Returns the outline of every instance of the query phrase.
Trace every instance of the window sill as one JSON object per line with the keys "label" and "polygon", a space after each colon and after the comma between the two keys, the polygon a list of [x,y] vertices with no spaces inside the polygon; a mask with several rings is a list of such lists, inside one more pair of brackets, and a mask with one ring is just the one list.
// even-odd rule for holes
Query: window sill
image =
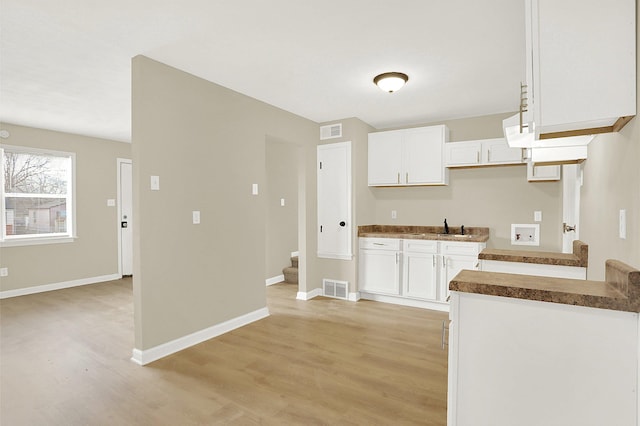
{"label": "window sill", "polygon": [[57,236],[55,237],[32,237],[16,239],[6,240],[0,242],[0,247],[4,248],[7,247],[15,247],[22,246],[41,245],[54,244],[69,243],[74,242],[77,238],[76,236],[72,237],[65,236],[63,237]]}

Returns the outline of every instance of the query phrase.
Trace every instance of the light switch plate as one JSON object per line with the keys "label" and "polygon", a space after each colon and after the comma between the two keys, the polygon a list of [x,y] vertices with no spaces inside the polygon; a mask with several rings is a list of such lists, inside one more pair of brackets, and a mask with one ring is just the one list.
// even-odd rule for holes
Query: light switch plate
{"label": "light switch plate", "polygon": [[619,212],[619,237],[622,239],[626,239],[626,210],[622,208]]}
{"label": "light switch plate", "polygon": [[391,218],[393,219],[397,219],[397,212],[396,210],[392,210],[391,213]]}
{"label": "light switch plate", "polygon": [[256,183],[252,184],[252,195],[258,195],[258,185],[259,184]]}
{"label": "light switch plate", "polygon": [[192,211],[192,218],[193,224],[200,224],[200,211]]}
{"label": "light switch plate", "polygon": [[283,198],[281,198],[280,203],[281,206],[285,206],[285,199]]}
{"label": "light switch plate", "polygon": [[542,220],[542,211],[534,211],[534,221],[537,222],[541,222]]}
{"label": "light switch plate", "polygon": [[107,205],[108,207],[112,207],[116,206],[116,200],[114,199],[108,199],[107,201]]}
{"label": "light switch plate", "polygon": [[150,179],[150,189],[153,190],[160,190],[159,177],[160,176],[151,176]]}

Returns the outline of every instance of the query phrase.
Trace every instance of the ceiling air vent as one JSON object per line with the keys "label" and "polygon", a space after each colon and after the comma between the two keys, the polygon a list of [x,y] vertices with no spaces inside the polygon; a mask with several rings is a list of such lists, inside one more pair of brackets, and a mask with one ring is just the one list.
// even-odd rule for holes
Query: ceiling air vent
{"label": "ceiling air vent", "polygon": [[329,139],[338,138],[342,137],[342,123],[333,124],[320,127],[320,140],[324,140]]}

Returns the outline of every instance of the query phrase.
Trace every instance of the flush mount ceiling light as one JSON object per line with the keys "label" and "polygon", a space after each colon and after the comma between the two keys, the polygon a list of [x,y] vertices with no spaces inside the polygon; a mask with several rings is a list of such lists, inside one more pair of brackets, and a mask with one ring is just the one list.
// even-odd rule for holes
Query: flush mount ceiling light
{"label": "flush mount ceiling light", "polygon": [[379,88],[386,92],[392,93],[398,90],[403,87],[408,80],[408,76],[406,74],[398,72],[388,72],[376,76],[373,81]]}

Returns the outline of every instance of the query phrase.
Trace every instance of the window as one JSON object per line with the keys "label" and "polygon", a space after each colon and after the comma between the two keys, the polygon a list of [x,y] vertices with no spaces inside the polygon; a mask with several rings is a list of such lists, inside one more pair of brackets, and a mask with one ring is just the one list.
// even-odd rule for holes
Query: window
{"label": "window", "polygon": [[70,153],[2,145],[0,149],[2,156],[2,190],[1,194],[2,230],[0,240],[4,246],[15,245],[36,244],[71,241],[74,236],[74,212],[75,154]]}

